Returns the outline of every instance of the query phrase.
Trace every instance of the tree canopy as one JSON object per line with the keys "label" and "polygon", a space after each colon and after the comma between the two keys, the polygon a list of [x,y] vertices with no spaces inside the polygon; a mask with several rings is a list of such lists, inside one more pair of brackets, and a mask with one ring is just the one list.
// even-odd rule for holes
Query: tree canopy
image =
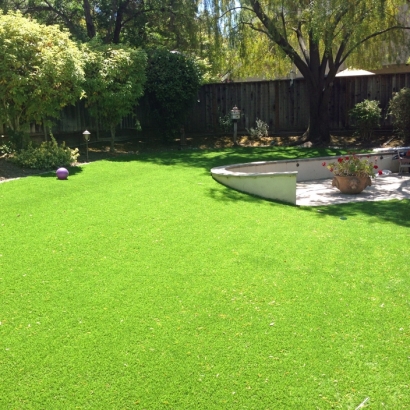
{"label": "tree canopy", "polygon": [[197,64],[191,59],[178,52],[170,52],[166,50],[155,50],[150,52],[148,63],[146,91],[151,110],[162,130],[167,135],[175,135],[183,125],[188,110],[196,98],[201,81],[201,74]]}
{"label": "tree canopy", "polygon": [[7,125],[12,130],[19,131],[21,127],[28,127],[31,122],[39,123],[60,116],[61,108],[68,104],[74,104],[81,96],[84,77],[82,54],[74,42],[70,40],[68,33],[61,31],[57,26],[45,26],[25,18],[19,13],[10,13],[6,15],[0,15],[0,122]]}
{"label": "tree canopy", "polygon": [[86,91],[87,103],[91,115],[99,119],[101,123],[109,128],[111,132],[111,150],[114,150],[115,136],[115,129],[124,117],[131,113],[136,106],[139,99],[143,93],[146,76],[145,72],[146,64],[146,55],[143,51],[124,46],[92,44],[84,47],[86,54],[86,63],[85,67],[86,79],[84,86]]}
{"label": "tree canopy", "polygon": [[97,36],[106,44],[127,42],[135,46],[159,43],[170,48],[190,48],[195,47],[195,35],[196,29],[195,18],[197,10],[196,1],[188,0],[83,0],[0,0],[0,7],[5,11],[19,10],[26,15],[31,16],[46,24],[58,24],[68,29],[74,37],[82,41],[88,41]]}

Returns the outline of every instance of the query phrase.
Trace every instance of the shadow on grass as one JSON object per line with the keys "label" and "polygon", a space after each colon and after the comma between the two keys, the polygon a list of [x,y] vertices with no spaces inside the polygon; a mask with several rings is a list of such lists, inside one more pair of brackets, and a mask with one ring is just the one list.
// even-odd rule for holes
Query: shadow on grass
{"label": "shadow on grass", "polygon": [[[67,167],[65,168],[69,171],[69,175],[68,178],[75,175],[79,174],[84,171],[83,170],[81,166],[73,166],[69,167]],[[53,178],[57,179],[56,172],[57,171],[51,170],[49,171],[45,171],[37,176],[44,178]]]}
{"label": "shadow on grass", "polygon": [[[226,189],[210,188],[208,191],[207,195],[214,200],[219,202],[228,204],[234,202],[240,201],[250,203],[261,203],[266,201],[271,203],[273,205],[285,205],[295,207],[294,205],[279,201],[273,201],[254,195],[241,192],[234,189],[228,188],[221,185],[219,186]],[[215,182],[219,184],[216,180]]]}
{"label": "shadow on grass", "polygon": [[145,152],[139,155],[123,155],[105,159],[106,161],[119,162],[128,162],[133,161],[154,163],[159,165],[170,166],[182,166],[202,168],[209,170],[214,167],[242,163],[257,161],[262,161],[285,160],[301,158],[311,158],[321,156],[339,155],[345,153],[345,151],[324,148],[318,149],[312,149],[288,147],[239,147],[237,148],[232,148],[205,150],[185,150],[181,151],[177,150],[172,151],[152,152]]}
{"label": "shadow on grass", "polygon": [[359,202],[355,202],[344,204],[316,207],[300,207],[301,211],[315,214],[319,218],[324,218],[329,216],[333,216],[339,218],[347,218],[362,215],[370,216],[369,223],[392,223],[406,227],[410,227],[410,200],[391,200],[389,201]]}
{"label": "shadow on grass", "polygon": [[318,218],[333,217],[347,219],[361,215],[366,215],[370,218],[368,223],[392,223],[406,227],[410,227],[410,200],[398,200],[366,202],[354,202],[350,203],[316,207],[303,207],[280,201],[272,200],[241,192],[223,185],[215,181],[219,186],[219,188],[213,188],[209,189],[208,196],[217,201],[225,203],[240,201],[257,203],[263,201],[269,202],[273,205],[283,205],[288,207],[297,208],[302,212],[306,212],[314,215]]}

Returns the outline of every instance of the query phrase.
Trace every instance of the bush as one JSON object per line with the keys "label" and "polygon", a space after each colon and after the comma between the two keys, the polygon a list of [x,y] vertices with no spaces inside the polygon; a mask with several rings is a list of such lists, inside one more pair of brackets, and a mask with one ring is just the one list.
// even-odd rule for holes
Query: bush
{"label": "bush", "polygon": [[392,115],[394,128],[400,137],[404,138],[406,142],[410,142],[410,88],[402,88],[399,92],[395,93],[392,99],[390,100],[388,114]]}
{"label": "bush", "polygon": [[34,147],[31,142],[27,149],[22,150],[18,153],[14,155],[13,160],[14,162],[23,167],[42,169],[46,170],[64,166],[68,166],[74,163],[77,159],[79,155],[79,152],[77,148],[73,150],[68,147],[66,147],[64,142],[59,146],[52,136],[50,141],[44,142],[38,147]]}
{"label": "bush", "polygon": [[256,119],[256,128],[252,128],[248,129],[247,130],[249,134],[252,139],[256,139],[269,136],[269,127],[267,123],[259,119]]}
{"label": "bush", "polygon": [[3,134],[1,137],[0,154],[12,155],[13,153],[18,152],[27,147],[29,143],[30,139],[29,135],[23,131],[19,131],[8,129],[7,132],[7,139],[5,139]]}
{"label": "bush", "polygon": [[164,50],[155,50],[149,53],[147,74],[146,93],[147,94],[152,114],[151,120],[159,125],[161,130],[166,133],[166,139],[172,138],[179,134],[182,126],[190,109],[193,105],[197,95],[201,82],[201,73],[194,60],[179,53],[175,53]]}
{"label": "bush", "polygon": [[230,112],[229,114],[223,115],[223,113],[218,109],[220,115],[219,116],[218,121],[220,130],[225,133],[232,132],[233,126],[233,121],[231,118]]}
{"label": "bush", "polygon": [[375,128],[380,126],[381,110],[379,106],[379,102],[375,100],[364,100],[363,102],[355,104],[357,105],[349,111],[349,114],[352,119],[354,123],[355,128],[357,129],[356,134],[362,137],[366,140],[370,139]]}

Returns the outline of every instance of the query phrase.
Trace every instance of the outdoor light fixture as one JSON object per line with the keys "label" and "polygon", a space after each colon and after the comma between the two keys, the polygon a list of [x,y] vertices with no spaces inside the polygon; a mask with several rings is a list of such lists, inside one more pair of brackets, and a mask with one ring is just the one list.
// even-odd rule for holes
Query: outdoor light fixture
{"label": "outdoor light fixture", "polygon": [[234,106],[230,112],[231,116],[231,120],[233,121],[234,129],[233,139],[234,141],[234,145],[238,145],[237,142],[237,122],[240,118],[241,114],[241,110],[236,106]]}
{"label": "outdoor light fixture", "polygon": [[231,119],[234,121],[236,121],[240,119],[240,116],[241,110],[239,110],[235,105],[231,111]]}
{"label": "outdoor light fixture", "polygon": [[86,129],[83,133],[84,138],[86,143],[86,157],[88,163],[88,141],[89,143],[91,133],[87,130]]}
{"label": "outdoor light fixture", "polygon": [[294,85],[293,84],[293,82],[295,78],[295,73],[292,69],[289,74],[290,80],[290,86]]}

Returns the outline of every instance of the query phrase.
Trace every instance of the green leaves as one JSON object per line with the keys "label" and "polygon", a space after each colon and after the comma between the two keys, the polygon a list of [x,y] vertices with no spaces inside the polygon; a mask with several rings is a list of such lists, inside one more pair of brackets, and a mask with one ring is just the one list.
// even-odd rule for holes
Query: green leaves
{"label": "green leaves", "polygon": [[94,45],[84,46],[84,52],[86,56],[85,72],[86,76],[85,88],[87,99],[87,104],[92,116],[98,117],[102,124],[109,127],[114,130],[116,125],[120,123],[123,118],[132,112],[143,92],[143,87],[145,83],[146,54],[143,51],[124,46],[104,45]]}
{"label": "green leaves", "polygon": [[2,68],[0,75],[0,95],[1,101],[0,120],[12,129],[27,128],[32,121],[39,123],[45,118],[55,118],[59,116],[61,108],[78,100],[82,92],[83,68],[82,56],[75,43],[71,41],[67,33],[60,30],[55,26],[45,26],[24,17],[18,12],[0,16],[0,64]]}
{"label": "green leaves", "polygon": [[173,53],[166,50],[156,50],[150,54],[149,65],[147,72],[147,80],[146,91],[149,95],[150,105],[152,110],[156,110],[160,120],[165,123],[166,131],[170,133],[178,131],[188,110],[193,102],[201,83],[201,74],[199,69],[193,60],[179,53]]}

